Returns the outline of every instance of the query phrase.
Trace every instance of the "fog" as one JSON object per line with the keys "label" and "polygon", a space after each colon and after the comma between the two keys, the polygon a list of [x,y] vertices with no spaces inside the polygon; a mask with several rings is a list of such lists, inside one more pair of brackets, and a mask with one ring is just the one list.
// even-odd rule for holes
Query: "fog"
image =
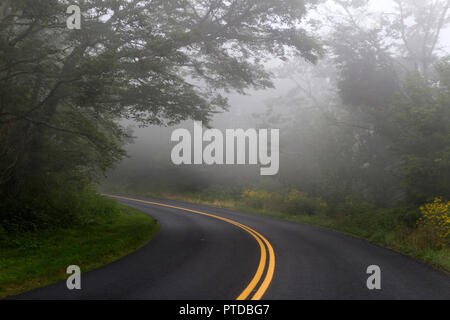
{"label": "fog", "polygon": [[[102,189],[133,193],[148,192],[208,192],[219,189],[239,195],[246,189],[285,190],[294,188],[332,202],[354,199],[384,207],[410,203],[419,204],[434,197],[448,195],[447,89],[450,41],[449,0],[331,0],[227,2],[184,0],[185,7],[174,1],[87,1],[78,20],[65,17],[65,2],[54,0],[54,6],[48,5],[30,10],[44,24],[36,33],[26,30],[30,17],[25,3],[3,2],[0,15],[6,22],[0,26],[4,36],[2,91],[7,100],[0,111],[4,155],[0,177],[7,197],[14,197],[33,179],[40,181],[43,173],[53,172],[55,189],[59,188],[60,173],[87,184],[99,183]],[[279,131],[279,141],[267,142],[268,149],[276,143],[279,148],[279,171],[272,175],[261,175],[261,158],[257,164],[173,164],[172,153],[177,143],[170,138],[175,129],[186,129],[192,133],[194,121],[201,121],[205,127],[218,129],[226,137],[226,130],[241,129],[248,134]],[[253,146],[249,143],[242,153],[250,157]]]}
{"label": "fog", "polygon": [[[60,298],[165,298],[169,297],[261,299],[273,280],[274,284],[265,298],[446,298],[446,275],[382,248],[310,225],[333,229],[411,256],[448,271],[450,267],[450,0],[9,0],[0,0],[0,299],[68,278],[55,286],[35,291],[36,297],[45,298],[45,292]],[[396,279],[380,292],[381,268],[386,279]]]}
{"label": "fog", "polygon": [[[378,134],[371,130],[388,130],[384,124],[378,122],[382,116],[372,114],[371,108],[377,109],[392,105],[387,94],[393,99],[399,92],[390,92],[390,88],[384,88],[383,76],[377,79],[371,74],[360,74],[360,81],[365,81],[367,85],[356,89],[343,85],[349,67],[351,53],[344,51],[357,49],[358,35],[366,45],[365,49],[385,58],[380,58],[381,68],[394,68],[396,72],[388,76],[400,92],[412,76],[420,75],[433,80],[436,75],[432,66],[449,53],[450,43],[450,31],[447,19],[441,26],[429,25],[429,29],[438,28],[427,35],[417,31],[423,21],[423,6],[434,4],[430,1],[407,1],[401,5],[408,6],[408,16],[403,18],[407,34],[401,35],[399,29],[399,7],[397,1],[386,0],[382,1],[369,1],[367,6],[363,1],[344,2],[326,1],[310,11],[304,20],[305,27],[316,36],[325,48],[324,56],[315,64],[298,57],[292,57],[285,61],[275,58],[265,61],[265,67],[270,70],[273,88],[262,90],[245,90],[245,95],[234,92],[221,92],[229,101],[229,109],[212,116],[209,126],[222,130],[240,128],[246,129],[254,128],[281,129],[280,147],[281,162],[279,175],[267,177],[260,176],[258,166],[252,165],[184,165],[176,166],[171,163],[171,150],[177,144],[171,141],[171,134],[177,127],[192,130],[193,121],[185,121],[174,127],[162,127],[154,126],[142,128],[130,121],[124,122],[133,128],[135,138],[133,144],[125,146],[129,157],[108,174],[106,185],[115,186],[114,190],[131,191],[186,191],[199,192],[209,189],[231,189],[240,192],[246,187],[278,189],[292,186],[320,196],[326,193],[330,198],[356,193],[358,197],[383,205],[390,205],[406,199],[406,192],[401,186],[401,177],[390,170],[401,162],[399,157],[391,153],[392,141],[382,133]],[[418,48],[422,45],[432,50],[431,54],[422,59]],[[431,9],[437,20],[445,1]],[[366,57],[359,57],[363,64],[373,64],[378,62],[364,60],[372,55],[367,52]],[[431,49],[430,37],[439,34],[437,44]],[[419,64],[426,58],[426,66]],[[349,71],[354,74],[362,70]],[[362,68],[356,64],[352,68]]]}

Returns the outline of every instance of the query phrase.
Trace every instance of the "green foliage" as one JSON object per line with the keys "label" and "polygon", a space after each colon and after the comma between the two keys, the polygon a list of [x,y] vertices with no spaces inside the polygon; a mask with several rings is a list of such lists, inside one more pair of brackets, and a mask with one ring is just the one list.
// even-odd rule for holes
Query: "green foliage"
{"label": "green foliage", "polygon": [[324,213],[327,206],[325,202],[318,198],[311,197],[307,193],[299,191],[295,189],[275,192],[269,192],[265,190],[256,189],[254,190],[245,190],[242,195],[242,201],[244,205],[254,209],[263,210],[268,210],[285,212],[291,215],[310,215],[308,216]]}
{"label": "green foliage", "polygon": [[61,228],[70,228],[82,226],[94,225],[114,220],[118,216],[120,211],[114,201],[109,200],[102,197],[95,193],[94,189],[90,188],[78,189],[75,188],[62,190],[51,189],[51,193],[46,195],[46,197],[20,198],[20,201],[8,201],[8,198],[0,204],[0,209],[2,213],[0,223],[0,244],[5,245],[14,245],[15,239],[18,235],[36,232],[43,230],[58,230]]}
{"label": "green foliage", "polygon": [[324,212],[327,207],[327,203],[320,199],[309,196],[307,193],[292,189],[287,195],[284,200],[284,204],[286,212],[293,215],[314,215],[319,214]]}
{"label": "green foliage", "polygon": [[[67,266],[75,264],[80,266],[82,271],[86,272],[116,260],[137,249],[149,241],[159,229],[157,222],[149,216],[129,207],[122,206],[109,200],[91,199],[95,203],[90,203],[91,207],[86,209],[97,210],[97,212],[92,211],[92,216],[99,214],[95,219],[96,223],[90,223],[63,228],[21,233],[10,237],[7,242],[0,242],[0,298],[30,290],[57,282],[67,278],[66,270]],[[112,214],[108,216],[106,210],[112,210]]]}
{"label": "green foliage", "polygon": [[[89,0],[71,2],[79,5],[83,14],[81,30],[71,30],[66,27],[67,0],[22,0],[2,2],[0,23],[0,198],[5,199],[0,216],[1,221],[12,219],[6,228],[17,229],[22,222],[27,230],[39,224],[51,224],[48,219],[66,223],[74,217],[61,218],[60,212],[74,212],[69,198],[100,177],[118,161],[124,157],[123,145],[131,139],[131,133],[119,124],[120,119],[132,119],[143,125],[172,125],[187,119],[209,121],[213,114],[226,109],[227,101],[219,92],[232,90],[242,93],[248,89],[262,89],[271,87],[270,75],[263,63],[273,57],[286,58],[291,54],[315,62],[322,50],[298,23],[307,12],[304,1],[278,1],[272,0],[235,2],[178,0],[174,1],[156,0]],[[46,212],[57,216],[52,218],[46,217]]]}
{"label": "green foliage", "polygon": [[404,185],[410,202],[420,204],[439,196],[450,199],[450,93],[450,85],[448,81],[450,66],[447,58],[438,64],[438,75],[434,81],[428,80],[418,77],[410,80],[407,90],[409,98],[399,97],[392,105],[390,122],[395,126],[395,134],[393,138],[393,150],[402,160],[401,167]]}
{"label": "green foliage", "polygon": [[391,232],[402,226],[399,225],[396,214],[394,214],[395,210],[391,210],[377,209],[372,205],[362,202],[358,202],[350,201],[352,202],[347,202],[340,205],[333,210],[337,210],[337,223],[339,228],[347,232],[354,232],[366,238],[377,237],[379,233]]}

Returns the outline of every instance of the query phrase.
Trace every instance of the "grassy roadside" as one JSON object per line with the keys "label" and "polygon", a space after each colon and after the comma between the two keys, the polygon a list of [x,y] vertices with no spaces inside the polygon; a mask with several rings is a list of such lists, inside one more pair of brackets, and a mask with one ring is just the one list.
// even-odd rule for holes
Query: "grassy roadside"
{"label": "grassy roadside", "polygon": [[12,240],[17,244],[0,246],[0,298],[2,298],[47,285],[67,278],[66,269],[68,265],[79,265],[83,273],[84,272],[94,269],[118,259],[141,247],[151,239],[159,229],[157,222],[152,218],[134,209],[117,204],[120,213],[104,223],[99,222],[77,226],[73,228],[55,229],[24,234]]}
{"label": "grassy roadside", "polygon": [[407,213],[397,213],[401,209],[383,210],[373,210],[369,208],[345,209],[350,211],[330,216],[326,214],[306,215],[300,215],[290,214],[276,210],[257,209],[248,205],[240,199],[222,197],[222,199],[213,199],[202,194],[140,193],[140,195],[176,201],[200,204],[269,216],[294,222],[313,225],[335,230],[353,236],[365,239],[373,243],[415,258],[450,273],[450,247],[435,248],[430,246],[427,231],[411,227],[402,221],[406,217],[411,220]]}

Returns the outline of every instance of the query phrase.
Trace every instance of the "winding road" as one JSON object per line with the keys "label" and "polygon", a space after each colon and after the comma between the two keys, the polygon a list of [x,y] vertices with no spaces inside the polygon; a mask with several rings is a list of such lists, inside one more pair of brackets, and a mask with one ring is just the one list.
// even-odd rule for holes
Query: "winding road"
{"label": "winding road", "polygon": [[[151,215],[160,223],[161,229],[153,240],[140,249],[121,259],[98,269],[82,274],[82,290],[69,291],[64,281],[19,295],[13,299],[144,299],[197,300],[266,299],[270,300],[323,299],[440,299],[450,300],[450,276],[423,263],[360,239],[322,228],[294,223],[269,217],[198,205],[125,196],[111,196],[121,203],[135,208]],[[366,269],[372,265],[378,265],[381,269],[382,290],[368,290],[366,284],[367,278]]]}

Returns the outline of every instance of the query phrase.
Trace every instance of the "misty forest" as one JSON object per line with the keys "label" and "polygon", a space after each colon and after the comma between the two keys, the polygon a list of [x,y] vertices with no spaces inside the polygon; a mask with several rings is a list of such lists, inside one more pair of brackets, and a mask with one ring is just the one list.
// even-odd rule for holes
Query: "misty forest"
{"label": "misty forest", "polygon": [[[0,245],[9,250],[32,243],[34,233],[71,229],[114,220],[118,205],[100,196],[104,193],[136,195],[214,205],[327,227],[358,236],[416,257],[448,270],[450,266],[450,77],[450,0],[445,0],[153,0],[0,0]],[[277,176],[261,176],[258,165],[174,165],[171,160],[171,134],[177,127],[192,130],[194,121],[202,121],[205,126],[222,130],[238,128],[280,129],[280,164]],[[67,7],[74,2],[79,4],[82,14],[81,29],[67,29]]]}

